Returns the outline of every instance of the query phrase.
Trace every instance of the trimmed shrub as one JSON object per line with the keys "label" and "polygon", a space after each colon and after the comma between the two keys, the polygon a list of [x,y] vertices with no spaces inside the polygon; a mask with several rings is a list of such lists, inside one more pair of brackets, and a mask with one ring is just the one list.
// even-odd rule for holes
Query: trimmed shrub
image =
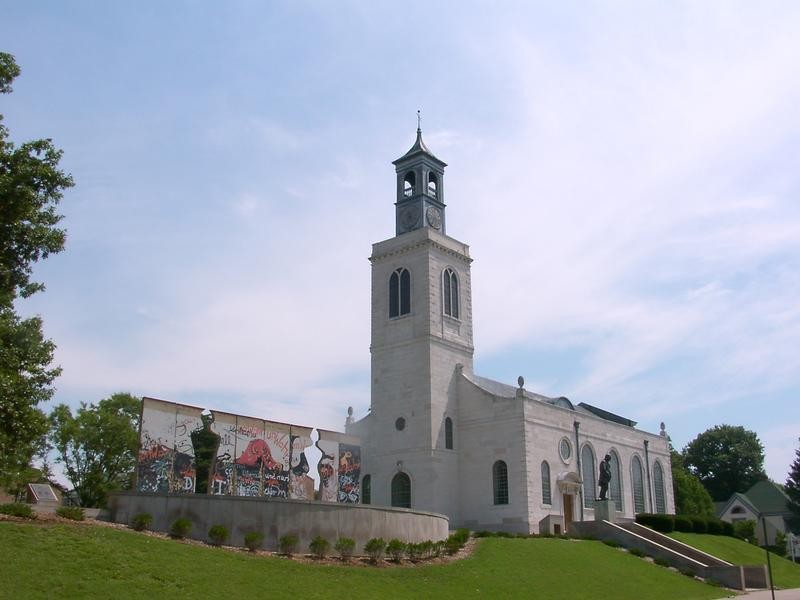
{"label": "trimmed shrub", "polygon": [[477,538],[491,537],[493,536],[493,532],[486,530],[481,530],[473,533],[474,537]]}
{"label": "trimmed shrub", "polygon": [[369,556],[371,562],[376,563],[382,558],[386,548],[386,542],[381,538],[372,538],[365,544],[364,549],[365,553]]}
{"label": "trimmed shrub", "polygon": [[654,563],[660,566],[665,567],[669,567],[670,563],[664,559],[660,558],[654,558]]}
{"label": "trimmed shrub", "polygon": [[717,535],[721,535],[723,532],[723,528],[722,521],[715,518],[711,517],[706,519],[707,526],[707,530],[708,534]]}
{"label": "trimmed shrub", "polygon": [[613,548],[618,548],[622,545],[620,543],[614,540],[603,540],[603,544],[604,544]]}
{"label": "trimmed shrub", "polygon": [[152,524],[153,520],[152,515],[148,513],[139,513],[133,517],[132,523],[132,527],[137,531],[143,531],[149,529]]}
{"label": "trimmed shrub", "polygon": [[680,571],[680,573],[688,577],[692,578],[696,577],[696,573],[693,569],[689,568],[682,568],[678,570]]}
{"label": "trimmed shrub", "polygon": [[228,529],[224,526],[220,524],[216,524],[211,527],[208,532],[208,537],[212,544],[212,545],[219,546],[223,544],[228,539],[229,535]]}
{"label": "trimmed shrub", "polygon": [[430,559],[433,555],[433,550],[434,544],[430,539],[425,541],[418,544],[421,558],[426,559]]}
{"label": "trimmed shrub", "polygon": [[55,512],[57,516],[68,519],[76,521],[83,521],[85,518],[85,511],[82,507],[76,506],[58,506]]}
{"label": "trimmed shrub", "polygon": [[645,552],[637,548],[631,548],[629,551],[630,554],[638,557],[643,558],[647,555],[646,554]]}
{"label": "trimmed shrub", "polygon": [[733,536],[735,535],[733,523],[725,521],[721,521],[722,530],[722,534],[728,536]]}
{"label": "trimmed shrub", "polygon": [[693,532],[694,530],[693,523],[690,517],[683,515],[676,515],[674,518],[674,526],[676,531],[683,532]]}
{"label": "trimmed shrub", "polygon": [[446,552],[450,555],[455,555],[463,546],[456,537],[450,536],[445,540],[444,545]]}
{"label": "trimmed shrub", "polygon": [[177,518],[172,524],[169,532],[170,536],[176,539],[184,539],[192,529],[192,523],[190,519],[186,518]]}
{"label": "trimmed shrub", "polygon": [[349,561],[353,555],[355,548],[355,540],[346,537],[344,538],[340,538],[335,544],[334,548],[339,554],[341,558],[345,561]]}
{"label": "trimmed shrub", "polygon": [[8,503],[0,505],[0,513],[27,519],[36,519],[36,513],[29,504],[21,503]]}
{"label": "trimmed shrub", "polygon": [[321,559],[326,556],[330,549],[330,544],[327,539],[323,537],[318,535],[313,539],[309,545],[309,549],[312,554],[315,558]]}
{"label": "trimmed shrub", "polygon": [[423,543],[410,543],[410,542],[406,544],[406,554],[409,560],[413,562],[418,562],[422,558],[423,554]]}
{"label": "trimmed shrub", "polygon": [[434,559],[440,557],[442,553],[445,549],[445,541],[441,540],[436,542],[433,542],[432,546],[431,555]]}
{"label": "trimmed shrub", "polygon": [[735,536],[751,543],[757,546],[757,541],[755,531],[756,524],[754,520],[743,520],[733,523],[734,531]]}
{"label": "trimmed shrub", "polygon": [[387,543],[386,551],[392,558],[396,562],[400,562],[402,559],[406,551],[406,544],[400,540],[396,538],[394,538]]}
{"label": "trimmed shrub", "polygon": [[675,528],[674,517],[671,515],[647,513],[641,513],[636,515],[636,522],[660,532],[667,533],[672,532]]}
{"label": "trimmed shrub", "polygon": [[692,516],[691,519],[693,527],[694,532],[699,534],[703,534],[708,533],[708,522],[706,518],[697,516]]}
{"label": "trimmed shrub", "polygon": [[458,528],[452,536],[459,541],[462,546],[466,544],[469,540],[470,534],[469,530],[465,528]]}
{"label": "trimmed shrub", "polygon": [[248,550],[252,552],[256,551],[262,547],[264,539],[264,534],[260,531],[252,531],[245,534],[244,539],[244,543]]}
{"label": "trimmed shrub", "polygon": [[290,557],[296,553],[297,547],[299,541],[297,536],[293,534],[288,534],[279,538],[279,549],[281,553],[285,555]]}

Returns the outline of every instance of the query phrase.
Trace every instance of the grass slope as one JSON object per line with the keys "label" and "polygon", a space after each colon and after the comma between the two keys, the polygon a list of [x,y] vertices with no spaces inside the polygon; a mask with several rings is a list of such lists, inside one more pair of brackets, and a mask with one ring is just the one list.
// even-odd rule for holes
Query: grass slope
{"label": "grass slope", "polygon": [[[763,549],[733,537],[690,533],[674,532],[669,536],[734,564],[747,565],[766,564],[766,555]],[[788,560],[771,553],[770,559],[775,587],[788,588],[800,588],[800,565],[794,564]]]}
{"label": "grass slope", "polygon": [[297,564],[288,559],[260,557],[208,547],[195,546],[99,526],[61,525],[46,526],[4,522],[0,523],[0,597],[27,598],[79,597],[84,598],[202,598],[221,594],[227,597],[262,597],[278,595],[305,599],[338,597],[357,598],[421,598],[518,597],[555,600],[590,598],[687,600],[720,598],[728,595],[724,589],[714,588],[597,542],[553,539],[482,539],[472,557],[449,564],[412,568],[371,568]]}

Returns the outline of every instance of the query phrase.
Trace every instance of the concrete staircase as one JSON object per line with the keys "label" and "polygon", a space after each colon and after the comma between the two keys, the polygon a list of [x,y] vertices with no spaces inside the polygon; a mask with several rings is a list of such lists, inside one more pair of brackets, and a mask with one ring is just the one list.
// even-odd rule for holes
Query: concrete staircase
{"label": "concrete staircase", "polygon": [[692,572],[701,577],[713,580],[729,588],[742,590],[756,588],[761,589],[769,587],[766,565],[745,566],[734,565],[637,523],[614,523],[607,521],[585,521],[571,523],[573,531],[583,537],[592,537],[605,541],[613,541],[628,549],[637,548],[648,555],[665,561],[674,567],[684,572]]}

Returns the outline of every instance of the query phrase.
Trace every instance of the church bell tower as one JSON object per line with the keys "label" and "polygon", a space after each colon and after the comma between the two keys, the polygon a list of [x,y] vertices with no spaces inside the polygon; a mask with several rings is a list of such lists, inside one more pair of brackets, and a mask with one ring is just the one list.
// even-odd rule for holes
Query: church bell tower
{"label": "church bell tower", "polygon": [[429,150],[418,127],[414,144],[404,155],[395,161],[397,187],[395,207],[396,236],[375,244],[370,259],[372,267],[371,404],[368,433],[362,434],[365,460],[362,473],[370,475],[371,500],[375,504],[401,506],[444,513],[456,517],[458,513],[458,460],[459,426],[456,377],[459,369],[471,374],[473,352],[470,259],[468,246],[446,235],[443,179],[446,164]]}

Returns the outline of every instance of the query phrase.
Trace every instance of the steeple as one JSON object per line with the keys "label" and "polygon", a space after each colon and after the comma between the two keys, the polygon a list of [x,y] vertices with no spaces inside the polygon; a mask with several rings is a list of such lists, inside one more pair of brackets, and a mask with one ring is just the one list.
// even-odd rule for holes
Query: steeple
{"label": "steeple", "polygon": [[418,125],[416,139],[412,147],[402,156],[393,162],[396,168],[397,179],[396,224],[396,236],[425,226],[445,233],[445,205],[443,200],[444,190],[443,182],[444,168],[448,165],[433,154],[424,143],[418,114]]}

